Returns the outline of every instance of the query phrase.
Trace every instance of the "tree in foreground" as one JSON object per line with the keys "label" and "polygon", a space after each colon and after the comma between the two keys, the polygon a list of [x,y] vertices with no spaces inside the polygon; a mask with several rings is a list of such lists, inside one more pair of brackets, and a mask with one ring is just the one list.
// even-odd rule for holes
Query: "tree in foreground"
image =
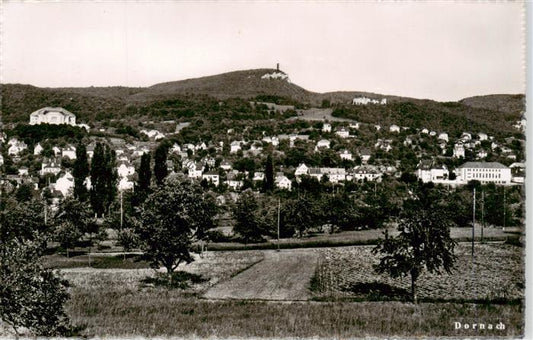
{"label": "tree in foreground", "polygon": [[68,335],[70,329],[69,320],[63,307],[69,296],[66,290],[67,282],[57,276],[49,269],[44,269],[39,260],[41,243],[33,240],[22,240],[13,239],[0,243],[0,319],[11,327],[18,338],[21,328],[26,328],[33,334],[37,336],[49,336]]}
{"label": "tree in foreground", "polygon": [[374,254],[379,253],[383,255],[375,268],[376,272],[389,274],[393,278],[411,275],[411,295],[413,303],[417,303],[417,295],[416,282],[425,269],[431,273],[441,274],[443,269],[450,274],[456,259],[454,252],[455,241],[450,236],[450,229],[453,224],[445,212],[437,207],[430,209],[416,209],[412,206],[399,222],[398,228],[399,234],[395,237],[390,237],[385,230],[385,237],[373,250]]}
{"label": "tree in foreground", "polygon": [[250,241],[254,242],[263,240],[262,235],[265,234],[267,227],[260,213],[259,206],[257,199],[253,192],[250,190],[246,190],[241,195],[237,201],[232,213],[236,223],[234,229],[235,232],[241,236],[246,244]]}
{"label": "tree in foreground", "polygon": [[70,328],[63,306],[68,297],[66,290],[66,282],[61,279],[50,270],[44,268],[40,260],[43,249],[46,249],[46,239],[50,231],[44,223],[44,219],[42,207],[39,202],[17,203],[12,200],[2,201],[0,217],[0,319],[5,324],[10,326],[18,338],[22,327],[36,336],[49,336],[68,335]]}
{"label": "tree in foreground", "polygon": [[202,239],[206,236],[206,231],[214,226],[214,219],[216,212],[216,207],[214,199],[205,193],[201,187],[184,176],[175,175],[167,178],[164,186],[158,186],[140,208],[139,221],[135,228],[140,240],[140,245],[154,268],[165,267],[171,281],[172,274],[181,263],[189,263],[193,261],[191,253],[193,242]]}

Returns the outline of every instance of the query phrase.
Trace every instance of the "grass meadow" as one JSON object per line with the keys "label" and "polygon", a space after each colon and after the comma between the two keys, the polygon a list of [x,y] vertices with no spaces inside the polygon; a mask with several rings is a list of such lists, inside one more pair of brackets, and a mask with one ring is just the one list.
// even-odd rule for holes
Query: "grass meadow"
{"label": "grass meadow", "polygon": [[[155,275],[154,270],[144,268],[128,269],[65,268],[61,272],[71,283],[71,298],[67,305],[67,311],[74,324],[85,326],[80,336],[117,337],[224,337],[267,337],[271,338],[290,337],[388,337],[448,336],[452,337],[503,336],[520,337],[523,333],[523,305],[520,299],[522,292],[520,284],[508,294],[508,301],[473,303],[469,300],[467,283],[446,291],[447,281],[440,283],[438,278],[420,279],[420,293],[427,298],[417,305],[401,301],[376,301],[375,296],[356,296],[343,290],[338,281],[331,281],[329,290],[317,291],[316,282],[308,284],[319,301],[291,302],[225,300],[205,300],[201,294],[216,283],[230,279],[238,273],[261,261],[264,255],[262,251],[235,251],[231,252],[209,252],[189,265],[178,268],[201,276],[205,279],[182,289],[170,289],[143,283],[143,279]],[[501,244],[477,244],[480,282],[491,281],[484,289],[498,296],[500,287],[506,289],[517,283],[512,280],[523,280],[521,260],[523,248]],[[339,256],[326,268],[356,285],[361,279],[348,273],[369,273],[368,247],[316,248],[321,255],[317,270],[325,268],[325,257]],[[455,330],[454,322],[505,324],[505,330]],[[459,243],[458,250],[460,267],[468,262],[468,245]],[[406,286],[401,282],[390,282],[385,278],[369,277],[371,283],[374,278],[401,291]],[[468,280],[469,272],[458,271],[451,276],[458,282]],[[445,297],[449,294],[450,299],[428,299],[427,294],[433,289]]]}

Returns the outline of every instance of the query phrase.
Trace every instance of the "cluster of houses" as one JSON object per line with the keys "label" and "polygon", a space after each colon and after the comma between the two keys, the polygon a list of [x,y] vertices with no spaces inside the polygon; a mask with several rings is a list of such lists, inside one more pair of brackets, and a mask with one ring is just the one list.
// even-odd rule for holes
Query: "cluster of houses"
{"label": "cluster of houses", "polygon": [[[472,180],[503,185],[524,182],[524,163],[515,163],[509,167],[499,163],[482,161],[488,154],[480,146],[483,141],[487,141],[493,150],[497,148],[510,159],[517,159],[510,149],[497,143],[494,138],[480,132],[474,140],[471,134],[465,132],[453,143],[453,158],[465,158],[465,150],[478,150],[477,157],[479,162],[467,162],[452,171],[433,161],[420,161],[416,174],[421,181],[453,185],[463,185]],[[341,184],[348,181],[381,181],[384,175],[400,177],[399,160],[393,165],[378,165],[368,164],[373,152],[368,146],[358,148],[356,155],[346,148],[336,150],[341,160],[353,161],[357,155],[361,160],[361,165],[346,167],[310,167],[303,163],[296,167],[275,174],[275,186],[282,190],[292,190],[293,181],[300,181],[303,175],[315,178],[321,182],[328,181],[335,184]],[[216,186],[224,184],[231,190],[238,190],[243,187],[245,178],[255,182],[263,182],[265,177],[264,171],[257,171],[252,174],[235,170],[228,159],[223,160],[217,167],[215,158],[207,156],[199,161],[194,161],[192,156],[203,150],[214,148],[218,155],[223,153],[224,142],[210,142],[175,144],[168,150],[181,158],[181,170],[191,178],[210,183]],[[141,155],[150,152],[158,145],[154,142],[162,139],[166,136],[157,130],[141,130],[151,141],[147,142],[137,141],[127,144],[124,139],[114,138],[109,139],[117,157],[116,169],[118,176],[118,190],[132,190],[136,179],[136,169]],[[323,137],[317,140],[311,140],[309,135],[296,133],[271,136],[265,135],[260,139],[250,141],[240,140],[229,141],[229,160],[243,156],[256,156],[262,153],[264,145],[270,144],[277,148],[282,140],[288,140],[290,148],[294,147],[296,142],[313,143],[315,153],[331,147],[331,141]],[[52,146],[53,155],[43,156],[39,175],[44,176],[48,174],[59,176],[55,182],[50,184],[51,190],[64,196],[69,195],[74,185],[73,175],[62,167],[62,159],[76,160],[76,147],[72,145],[61,146]],[[78,126],[75,115],[65,109],[45,107],[30,114],[30,124],[63,124]],[[360,129],[360,123],[353,122],[346,126],[340,126],[334,129],[331,123],[324,122],[321,130],[327,136],[333,135],[341,139],[357,138],[354,131]],[[389,138],[378,138],[373,145],[374,149],[389,152],[393,149],[394,142],[390,137],[407,129],[393,124],[388,127]],[[444,153],[448,149],[449,137],[446,132],[438,132],[421,129],[418,134],[437,138],[438,144]],[[7,153],[14,158],[29,147],[22,141],[12,138],[7,143]],[[18,182],[30,179],[37,186],[38,180],[32,179],[28,167],[20,166],[18,170],[18,176],[7,178]],[[402,142],[406,146],[414,146],[416,136],[410,135]],[[86,146],[88,158],[92,158],[96,143],[92,142]],[[40,156],[44,149],[41,144],[37,144],[32,151],[35,156]],[[374,103],[370,98],[361,97],[357,104]],[[177,169],[170,159],[167,164],[169,174]],[[374,125],[376,132],[383,128],[379,125]],[[382,99],[378,104],[386,104],[386,99]],[[5,161],[0,154],[0,166]],[[0,142],[6,143],[5,133]],[[90,178],[85,182],[90,188]]]}

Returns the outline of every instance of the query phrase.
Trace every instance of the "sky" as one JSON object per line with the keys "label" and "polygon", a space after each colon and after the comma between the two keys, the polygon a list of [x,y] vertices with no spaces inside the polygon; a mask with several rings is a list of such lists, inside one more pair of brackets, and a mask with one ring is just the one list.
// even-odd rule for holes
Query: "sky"
{"label": "sky", "polygon": [[261,68],[275,68],[277,62],[292,82],[308,90],[318,92],[341,91],[363,91],[445,101],[492,93],[525,93],[525,6],[523,1],[487,2],[464,1],[460,2],[428,1],[424,2],[352,1],[172,1],[116,2],[58,1],[50,2],[2,1],[0,77],[2,83],[20,83],[43,87],[128,86],[148,86],[158,83],[211,75],[238,70]]}

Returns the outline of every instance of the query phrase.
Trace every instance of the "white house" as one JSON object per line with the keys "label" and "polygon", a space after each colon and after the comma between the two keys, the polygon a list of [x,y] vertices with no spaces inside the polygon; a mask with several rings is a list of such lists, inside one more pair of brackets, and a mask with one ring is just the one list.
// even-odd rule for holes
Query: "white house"
{"label": "white house", "polygon": [[488,140],[488,135],[486,133],[480,132],[478,135],[480,141]]}
{"label": "white house", "polygon": [[399,133],[400,131],[400,127],[396,125],[392,124],[394,125],[392,125],[389,127],[389,131],[392,132]]}
{"label": "white house", "polygon": [[509,184],[511,181],[511,168],[497,162],[467,162],[456,169],[456,173],[462,183],[467,183],[472,180],[476,180],[482,183]]}
{"label": "white house", "polygon": [[315,150],[318,150],[320,148],[324,148],[329,149],[330,147],[330,141],[325,139],[322,139],[317,142]]}
{"label": "white house", "polygon": [[76,158],[76,149],[74,146],[70,145],[62,149],[61,152],[62,157],[66,157],[72,160],[75,160]]}
{"label": "white house", "polygon": [[320,172],[328,177],[329,181],[333,183],[337,183],[346,180],[346,170],[343,168],[320,168]]}
{"label": "white house", "polygon": [[308,167],[303,163],[302,163],[296,168],[295,172],[295,176],[298,177],[304,175],[308,175],[309,173],[309,167]]}
{"label": "white house", "polygon": [[458,143],[454,145],[453,153],[453,157],[458,158],[464,158],[465,156],[465,149],[463,144],[462,143]]}
{"label": "white house", "polygon": [[342,138],[348,138],[349,136],[349,130],[343,127],[340,128],[336,130],[335,134]]}
{"label": "white house", "polygon": [[28,168],[23,166],[18,169],[18,175],[21,176],[28,176],[29,174],[29,170]]}
{"label": "white house", "polygon": [[59,164],[53,160],[46,159],[42,162],[40,174],[42,176],[49,173],[56,175],[61,171],[61,168]]}
{"label": "white house", "polygon": [[438,139],[441,140],[448,142],[449,141],[449,137],[447,133],[443,132],[438,135]]}
{"label": "white house", "polygon": [[391,144],[392,142],[392,140],[382,139],[378,139],[375,145],[375,147],[385,151],[385,152],[389,152],[392,148]]}
{"label": "white house", "polygon": [[472,135],[470,133],[464,132],[463,132],[460,139],[464,141],[465,142],[466,142],[472,139]]}
{"label": "white house", "polygon": [[76,116],[72,113],[60,107],[47,107],[37,110],[30,114],[30,125],[43,124],[53,124],[57,125],[64,124],[74,126],[76,125]]}
{"label": "white house", "polygon": [[324,123],[322,128],[322,132],[331,132],[332,128],[331,124],[327,123]]}
{"label": "white house", "polygon": [[39,142],[34,148],[34,155],[40,155],[41,153],[44,149],[40,144]]}
{"label": "white house", "polygon": [[133,175],[135,172],[135,168],[130,164],[126,162],[121,162],[117,169],[117,173],[119,177],[124,178]]}
{"label": "white house", "polygon": [[74,186],[74,178],[70,172],[67,172],[57,180],[54,186],[54,189],[60,191],[64,197],[70,196],[72,193],[71,189],[72,190]]}
{"label": "white house", "polygon": [[378,99],[373,99],[365,97],[357,97],[352,100],[352,104],[355,105],[363,105],[374,104],[385,105],[387,104],[387,100],[386,98]]}
{"label": "white house", "polygon": [[230,145],[230,153],[237,153],[240,149],[241,151],[241,141],[232,141]]}
{"label": "white house", "polygon": [[220,164],[220,168],[224,169],[222,170],[228,171],[232,169],[232,165],[227,160],[223,160]]}
{"label": "white house", "polygon": [[350,128],[354,129],[359,130],[360,126],[360,123],[358,122],[354,123],[350,123],[349,126]]}
{"label": "white house", "polygon": [[205,178],[206,181],[211,183],[218,187],[219,185],[219,174],[215,172],[207,172],[203,174],[202,175],[202,180],[204,180]]}
{"label": "white house", "polygon": [[353,156],[352,153],[345,149],[339,153],[341,159],[346,160],[353,160]]}
{"label": "white house", "polygon": [[264,172],[255,171],[254,174],[252,181],[256,182],[260,182],[264,181],[265,177],[265,176]]}
{"label": "white house", "polygon": [[285,190],[291,191],[292,183],[286,176],[282,175],[278,175],[275,179],[275,183],[276,187],[280,189]]}
{"label": "white house", "polygon": [[480,159],[486,158],[488,155],[487,151],[483,150],[480,150],[477,154],[477,158]]}
{"label": "white house", "polygon": [[27,149],[27,144],[21,141],[16,141],[16,143],[13,143],[8,149],[8,155],[11,155],[16,156],[21,152]]}
{"label": "white house", "polygon": [[437,183],[441,181],[447,180],[449,177],[449,171],[445,165],[435,166],[431,160],[422,160],[419,164],[417,171],[417,176],[421,181],[425,183],[432,182]]}
{"label": "white house", "polygon": [[188,176],[189,178],[198,179],[202,178],[203,168],[204,168],[202,164],[198,164],[193,167],[190,167],[188,171]]}
{"label": "white house", "polygon": [[382,173],[374,166],[367,165],[363,165],[355,168],[354,167],[353,174],[353,179],[356,181],[360,181],[358,180],[365,181],[363,180],[370,181],[381,181],[382,175]]}
{"label": "white house", "polygon": [[152,139],[157,140],[165,138],[165,135],[159,131],[154,129],[150,130],[143,130],[139,131]]}
{"label": "white house", "polygon": [[0,165],[3,165],[4,163],[4,159],[2,155],[0,153]]}
{"label": "white house", "polygon": [[366,149],[363,149],[359,151],[359,155],[363,164],[365,164],[369,161],[371,157],[371,153],[370,151]]}
{"label": "white house", "polygon": [[119,182],[118,186],[118,190],[121,191],[126,191],[133,190],[134,188],[134,182],[129,179],[126,177],[122,177]]}

